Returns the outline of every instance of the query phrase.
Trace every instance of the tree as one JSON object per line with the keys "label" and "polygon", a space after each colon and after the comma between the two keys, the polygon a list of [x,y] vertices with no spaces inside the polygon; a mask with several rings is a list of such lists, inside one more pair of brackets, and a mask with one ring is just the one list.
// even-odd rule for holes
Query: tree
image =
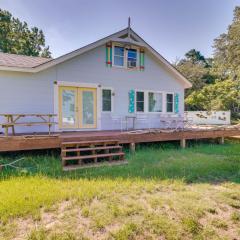
{"label": "tree", "polygon": [[0,51],[5,53],[22,54],[20,55],[34,56],[51,57],[51,54],[49,50],[49,46],[45,46],[45,37],[42,30],[40,30],[36,27],[29,28],[27,22],[21,22],[18,18],[14,18],[10,12],[0,9]]}
{"label": "tree", "polygon": [[239,42],[240,38],[240,7],[236,7],[234,11],[234,16],[232,24],[230,24],[228,28],[227,33],[222,34],[217,38],[214,41],[214,54],[213,69],[214,73],[218,75],[218,78],[222,80],[229,79],[234,79],[232,80],[240,79],[240,46]]}
{"label": "tree", "polygon": [[203,64],[205,67],[206,63],[206,60],[204,56],[198,51],[194,50],[196,49],[192,49],[185,54],[186,60],[192,62],[194,64]]}
{"label": "tree", "polygon": [[198,51],[194,49],[192,49],[185,54],[185,57],[175,64],[177,69],[193,84],[192,88],[186,91],[186,96],[187,96],[192,93],[191,92],[199,90],[203,88],[206,84],[213,83],[215,78],[210,72],[211,68],[211,59],[207,59]]}
{"label": "tree", "polygon": [[211,84],[207,85],[202,89],[199,91],[195,91],[188,96],[185,101],[187,105],[191,108],[191,110],[231,110],[232,114],[236,116],[239,112],[240,108],[240,81],[229,80],[221,81],[223,80],[218,80],[215,84]]}

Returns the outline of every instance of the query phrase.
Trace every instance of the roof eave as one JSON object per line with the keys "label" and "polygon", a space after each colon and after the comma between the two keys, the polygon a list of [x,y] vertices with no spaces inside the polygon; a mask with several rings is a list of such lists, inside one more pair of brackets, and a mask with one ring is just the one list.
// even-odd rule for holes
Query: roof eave
{"label": "roof eave", "polygon": [[37,71],[33,68],[16,67],[5,66],[0,66],[0,71],[4,71],[19,72],[26,72],[33,73]]}

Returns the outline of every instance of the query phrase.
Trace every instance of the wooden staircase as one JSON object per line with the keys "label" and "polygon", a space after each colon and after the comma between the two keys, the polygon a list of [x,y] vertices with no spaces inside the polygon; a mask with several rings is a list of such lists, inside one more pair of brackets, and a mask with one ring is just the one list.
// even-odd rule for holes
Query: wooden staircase
{"label": "wooden staircase", "polygon": [[68,142],[62,142],[61,147],[61,153],[63,170],[72,170],[82,168],[96,167],[104,165],[114,165],[127,164],[127,161],[125,159],[125,155],[122,150],[122,146],[119,145],[119,141],[113,140],[97,140],[95,141],[90,141]]}

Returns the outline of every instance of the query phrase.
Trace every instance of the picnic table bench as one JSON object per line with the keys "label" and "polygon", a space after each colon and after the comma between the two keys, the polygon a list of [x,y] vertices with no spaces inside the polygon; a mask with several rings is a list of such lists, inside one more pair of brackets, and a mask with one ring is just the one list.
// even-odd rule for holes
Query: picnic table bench
{"label": "picnic table bench", "polygon": [[[1,127],[5,129],[5,136],[8,136],[8,129],[11,128],[12,130],[12,134],[15,135],[15,126],[32,126],[43,125],[48,126],[48,130],[49,136],[51,133],[51,126],[58,123],[52,121],[52,118],[58,115],[54,114],[0,114],[0,116],[5,117],[5,122],[0,124]],[[25,118],[36,118],[41,121],[35,122],[37,121],[33,121],[19,122],[19,120]]]}

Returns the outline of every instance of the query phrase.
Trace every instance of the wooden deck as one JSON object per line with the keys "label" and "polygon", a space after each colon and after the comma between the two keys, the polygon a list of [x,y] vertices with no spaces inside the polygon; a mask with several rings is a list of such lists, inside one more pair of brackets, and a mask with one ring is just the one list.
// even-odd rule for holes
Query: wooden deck
{"label": "wooden deck", "polygon": [[129,144],[153,142],[180,140],[183,148],[185,144],[185,140],[196,139],[212,139],[236,136],[240,136],[240,127],[236,128],[232,127],[224,128],[225,127],[220,128],[200,129],[190,129],[182,131],[166,131],[158,129],[152,130],[150,132],[146,130],[142,131],[131,132],[111,131],[66,132],[56,133],[50,136],[42,134],[38,134],[34,135],[24,134],[13,136],[4,137],[3,135],[0,135],[0,152],[5,152],[27,150],[45,149],[49,149],[60,148],[62,142],[86,141],[99,140],[117,140],[121,144]]}

